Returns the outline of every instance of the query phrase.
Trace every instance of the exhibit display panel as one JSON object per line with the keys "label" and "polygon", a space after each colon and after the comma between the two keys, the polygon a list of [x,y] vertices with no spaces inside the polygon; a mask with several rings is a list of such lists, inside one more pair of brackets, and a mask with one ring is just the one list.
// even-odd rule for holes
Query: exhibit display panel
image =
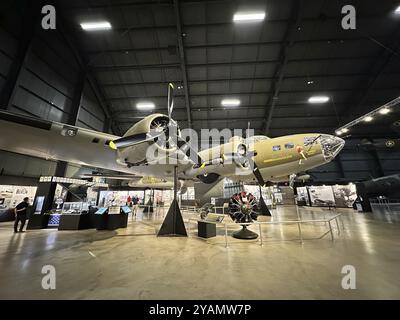
{"label": "exhibit display panel", "polygon": [[98,205],[101,207],[107,207],[115,205],[120,205],[118,206],[126,205],[128,198],[129,197],[133,198],[134,196],[138,197],[139,201],[139,204],[143,204],[144,198],[144,191],[117,191],[103,190],[105,191],[100,191]]}
{"label": "exhibit display panel", "polygon": [[63,214],[81,214],[84,210],[85,207],[86,211],[88,210],[88,205],[87,203],[79,202],[65,202],[63,206],[62,213]]}
{"label": "exhibit display panel", "polygon": [[1,185],[0,186],[0,210],[5,209],[13,208],[21,202],[22,202],[25,197],[28,197],[30,203],[33,203],[34,198],[37,188],[38,187],[26,186]]}
{"label": "exhibit display panel", "polygon": [[106,213],[107,213],[108,208],[106,207],[100,207],[102,208],[98,208],[98,210],[94,213],[97,214],[102,215]]}
{"label": "exhibit display panel", "polygon": [[301,205],[305,205],[310,206],[310,199],[308,193],[307,187],[298,187],[296,188],[297,192],[297,204]]}
{"label": "exhibit display panel", "polygon": [[194,187],[188,187],[186,192],[183,194],[182,195],[182,200],[195,200],[195,194]]}
{"label": "exhibit display panel", "polygon": [[87,190],[87,194],[86,201],[92,206],[96,206],[97,204],[98,191],[95,190],[91,187],[90,186]]}
{"label": "exhibit display panel", "polygon": [[298,205],[317,206],[323,206],[327,207],[334,206],[344,208],[352,208],[353,204],[357,197],[356,186],[352,183],[345,185],[323,186],[317,186],[297,187],[297,198],[296,198]]}
{"label": "exhibit display panel", "polygon": [[[289,203],[285,203],[283,195],[281,189],[281,187],[277,186],[269,186],[267,187],[261,187],[261,191],[265,204],[271,208],[278,204],[279,205],[283,204],[287,204]],[[245,184],[244,186],[244,190],[245,192],[253,194],[258,200],[260,196],[260,187],[257,185],[251,185]],[[290,199],[289,204],[292,204],[291,198]],[[289,194],[290,196],[291,197],[291,194]]]}
{"label": "exhibit display panel", "polygon": [[57,183],[56,188],[54,195],[53,206],[52,204],[52,209],[61,210],[63,206],[63,205],[67,198],[68,190],[66,187],[61,184]]}
{"label": "exhibit display panel", "polygon": [[331,186],[310,186],[309,188],[310,200],[312,205],[315,206],[333,206],[335,205],[335,201],[333,191]]}
{"label": "exhibit display panel", "polygon": [[113,207],[109,207],[108,210],[108,214],[112,215],[115,214],[120,214],[121,210],[121,207],[119,206],[111,206]]}
{"label": "exhibit display panel", "polygon": [[336,205],[338,207],[347,207],[351,208],[353,204],[357,197],[356,187],[355,184],[350,184],[346,185],[336,185],[332,186],[333,191]]}
{"label": "exhibit display panel", "polygon": [[244,191],[248,192],[246,193],[250,193],[252,194],[257,198],[261,197],[260,196],[260,189],[258,185],[251,185],[245,184],[244,187]]}

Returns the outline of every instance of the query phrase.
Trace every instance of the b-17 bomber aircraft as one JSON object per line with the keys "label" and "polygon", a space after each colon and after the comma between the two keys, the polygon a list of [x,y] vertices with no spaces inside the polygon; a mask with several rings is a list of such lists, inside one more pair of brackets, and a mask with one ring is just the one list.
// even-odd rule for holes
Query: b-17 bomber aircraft
{"label": "b-17 bomber aircraft", "polygon": [[268,182],[289,181],[293,182],[297,174],[332,161],[344,146],[344,140],[332,135],[316,133],[297,134],[272,138],[264,136],[232,137],[225,143],[199,151],[193,149],[192,143],[183,138],[177,123],[172,119],[173,103],[172,91],[173,85],[170,83],[168,93],[168,115],[156,113],[144,118],[132,126],[122,137],[69,125],[11,113],[0,110],[0,149],[8,151],[51,160],[64,161],[80,165],[115,171],[130,176],[135,177],[134,181],[142,177],[150,177],[169,186],[174,174],[174,168],[177,167],[177,178],[181,181],[191,183],[196,180],[210,185],[225,177],[246,182],[256,181],[259,185],[264,185]]}

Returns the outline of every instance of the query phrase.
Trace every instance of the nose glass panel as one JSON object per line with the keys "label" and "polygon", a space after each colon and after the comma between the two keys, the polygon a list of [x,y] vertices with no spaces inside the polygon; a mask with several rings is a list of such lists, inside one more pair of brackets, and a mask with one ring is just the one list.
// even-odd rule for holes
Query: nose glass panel
{"label": "nose glass panel", "polygon": [[333,159],[341,150],[344,146],[345,142],[344,140],[338,137],[330,135],[322,135],[320,139],[321,147],[322,147],[322,151],[326,161],[329,161]]}

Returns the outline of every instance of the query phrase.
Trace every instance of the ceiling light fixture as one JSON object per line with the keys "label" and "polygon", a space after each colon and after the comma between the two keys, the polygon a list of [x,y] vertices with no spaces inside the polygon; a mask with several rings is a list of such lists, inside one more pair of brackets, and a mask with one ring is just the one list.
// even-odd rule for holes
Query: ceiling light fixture
{"label": "ceiling light fixture", "polygon": [[395,11],[395,14],[400,14],[400,4]]}
{"label": "ceiling light fixture", "polygon": [[335,133],[336,135],[340,135],[344,132],[341,130],[336,130]]}
{"label": "ceiling light fixture", "polygon": [[309,104],[310,103],[315,104],[321,103],[325,103],[329,101],[329,97],[327,96],[313,96],[308,99]]}
{"label": "ceiling light fixture", "polygon": [[343,133],[346,133],[350,130],[348,128],[344,128],[341,130]]}
{"label": "ceiling light fixture", "polygon": [[150,102],[139,102],[141,103],[137,103],[136,106],[137,110],[145,111],[152,110],[156,107],[155,106],[154,103]]}
{"label": "ceiling light fixture", "polygon": [[385,115],[389,113],[390,111],[391,110],[387,108],[383,108],[379,110],[379,113],[383,115]]}
{"label": "ceiling light fixture", "polygon": [[239,106],[241,102],[239,99],[224,99],[221,101],[221,105],[227,107],[232,107]]}
{"label": "ceiling light fixture", "polygon": [[239,12],[234,14],[233,19],[234,22],[248,22],[263,21],[265,17],[265,12]]}
{"label": "ceiling light fixture", "polygon": [[81,26],[83,30],[91,31],[102,30],[108,30],[112,28],[110,23],[107,21],[100,21],[98,22],[94,22],[80,23]]}
{"label": "ceiling light fixture", "polygon": [[373,117],[371,116],[366,116],[363,120],[366,122],[371,122],[373,119]]}

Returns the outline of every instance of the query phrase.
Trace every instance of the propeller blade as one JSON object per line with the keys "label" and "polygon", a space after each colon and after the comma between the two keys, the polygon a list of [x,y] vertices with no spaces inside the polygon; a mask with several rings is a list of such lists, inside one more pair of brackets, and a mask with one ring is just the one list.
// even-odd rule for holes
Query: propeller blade
{"label": "propeller blade", "polygon": [[159,133],[149,136],[145,133],[138,134],[124,137],[121,138],[110,142],[109,144],[110,148],[114,149],[114,150],[118,149],[135,145],[141,143],[154,141],[154,139],[165,133],[163,132],[159,132]]}
{"label": "propeller blade", "polygon": [[180,150],[185,153],[185,155],[189,157],[197,166],[201,167],[204,163],[203,159],[201,158],[195,150],[191,148],[190,144],[181,138],[182,137],[177,136],[177,145]]}
{"label": "propeller blade", "polygon": [[253,173],[257,180],[260,186],[264,186],[265,184],[265,182],[262,176],[260,171],[255,163],[256,162],[253,162],[254,170],[253,168]]}
{"label": "propeller blade", "polygon": [[174,86],[172,83],[169,83],[168,88],[168,106],[168,116],[170,120],[172,119],[172,115],[174,104],[173,94]]}

